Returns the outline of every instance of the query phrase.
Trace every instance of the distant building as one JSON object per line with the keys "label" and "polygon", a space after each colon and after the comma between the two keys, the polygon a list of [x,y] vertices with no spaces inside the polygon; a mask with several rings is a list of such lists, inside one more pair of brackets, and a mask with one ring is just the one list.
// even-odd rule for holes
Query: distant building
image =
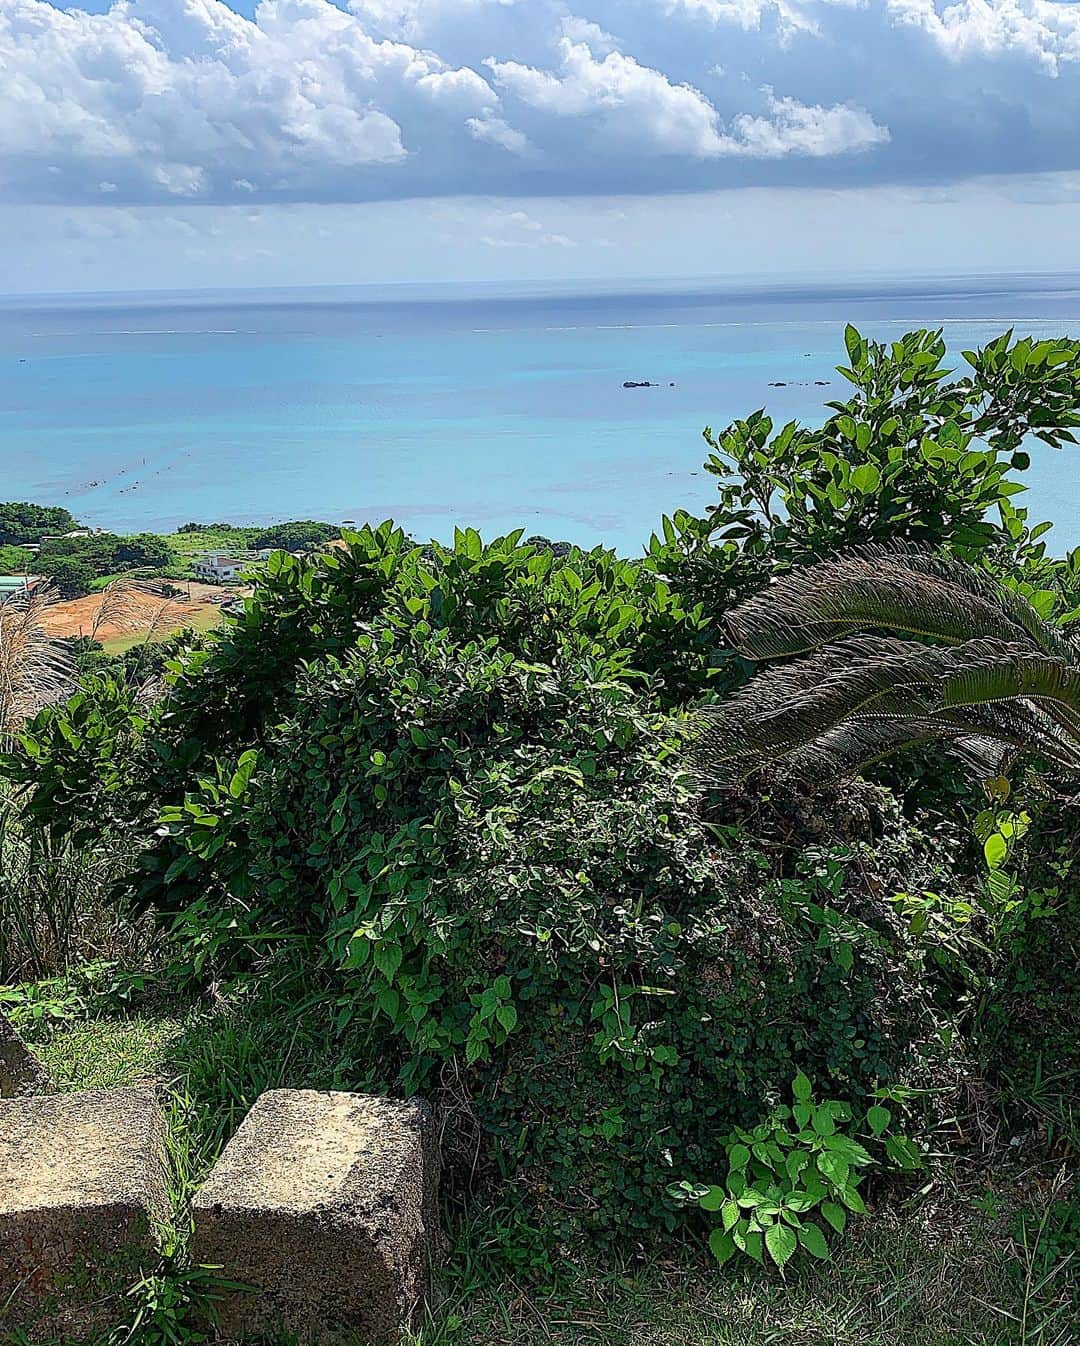
{"label": "distant building", "polygon": [[36,576],[10,576],[0,575],[0,603],[30,592],[39,581],[40,577]]}
{"label": "distant building", "polygon": [[194,560],[193,569],[197,578],[213,583],[219,583],[236,579],[246,569],[251,565],[250,561],[222,554],[208,554]]}

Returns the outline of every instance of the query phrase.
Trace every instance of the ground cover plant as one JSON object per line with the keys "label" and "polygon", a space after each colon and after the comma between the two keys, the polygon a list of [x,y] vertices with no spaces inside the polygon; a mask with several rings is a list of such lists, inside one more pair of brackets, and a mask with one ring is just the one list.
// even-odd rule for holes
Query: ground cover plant
{"label": "ground cover plant", "polygon": [[[761,1263],[796,1279],[822,1258],[840,1258],[842,1284],[860,1279],[847,1257],[898,1207],[914,1231],[939,1204],[994,1225],[998,1263],[970,1274],[1016,1285],[1012,1300],[974,1290],[944,1329],[894,1319],[910,1340],[1061,1341],[1072,1286],[1078,935],[1071,626],[1080,602],[1080,554],[1058,558],[1018,503],[1032,435],[1067,452],[1080,417],[1080,346],[1001,337],[950,373],[940,333],[914,333],[886,348],[848,329],[845,374],[853,390],[817,427],[774,426],[763,411],[707,436],[719,497],[708,515],[665,518],[640,559],[459,530],[451,543],[419,546],[391,523],[346,532],[341,550],[271,557],[240,614],[171,650],[152,698],[120,667],[86,675],[79,690],[28,719],[0,762],[13,838],[44,853],[111,857],[94,903],[159,936],[149,965],[110,955],[109,986],[70,991],[64,966],[10,962],[8,1004],[74,1084],[73,1042],[133,1034],[175,1090],[195,1182],[261,1088],[276,1083],[425,1093],[443,1117],[448,1207],[459,1230],[458,1280],[483,1245],[484,1278],[560,1285],[568,1263],[665,1265],[673,1259]],[[798,662],[755,667],[823,645],[830,702],[823,711]],[[883,728],[859,699],[885,656],[893,656]],[[703,772],[702,719],[721,726],[722,779]],[[853,1312],[864,1340],[885,1329],[862,1302]],[[830,1340],[825,1316],[794,1340]],[[716,1320],[715,1341],[731,1340],[731,1318]],[[449,1341],[451,1313],[431,1329]]]}

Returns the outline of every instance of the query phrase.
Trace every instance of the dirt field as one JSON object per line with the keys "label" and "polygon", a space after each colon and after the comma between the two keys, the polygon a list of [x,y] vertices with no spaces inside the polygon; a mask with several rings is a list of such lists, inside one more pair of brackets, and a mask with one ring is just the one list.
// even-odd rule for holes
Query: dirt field
{"label": "dirt field", "polygon": [[151,593],[129,590],[121,594],[108,591],[51,605],[46,609],[43,620],[48,633],[55,637],[92,636],[112,652],[124,649],[149,636],[153,639],[164,639],[187,626],[203,631],[214,627],[220,618],[221,604],[235,596],[235,591],[212,585],[186,582],[177,586],[184,590],[185,598],[181,600],[168,600]]}

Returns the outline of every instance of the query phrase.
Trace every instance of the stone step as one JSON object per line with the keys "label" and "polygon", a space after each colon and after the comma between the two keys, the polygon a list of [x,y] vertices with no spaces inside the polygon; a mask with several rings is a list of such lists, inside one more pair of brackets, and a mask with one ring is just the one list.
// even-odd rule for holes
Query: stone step
{"label": "stone step", "polygon": [[156,1263],[154,1223],[167,1213],[164,1179],[164,1118],[155,1094],[147,1089],[114,1089],[0,1101],[0,1340],[7,1340],[17,1331],[31,1341],[86,1340],[117,1325],[125,1315],[124,1297],[131,1284]]}
{"label": "stone step", "polygon": [[430,1113],[426,1105],[346,1093],[275,1089],[261,1096],[225,1150],[194,1202],[193,1263],[221,1268],[220,1278],[247,1288],[227,1291],[217,1305],[219,1333],[229,1341],[260,1334],[284,1334],[302,1343],[332,1343],[347,1340],[395,1344],[425,1298],[437,1227],[437,1147]]}

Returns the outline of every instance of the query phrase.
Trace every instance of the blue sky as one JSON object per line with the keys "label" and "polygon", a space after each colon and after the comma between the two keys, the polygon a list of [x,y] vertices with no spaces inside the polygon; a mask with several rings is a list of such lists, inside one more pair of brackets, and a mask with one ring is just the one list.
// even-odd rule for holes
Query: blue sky
{"label": "blue sky", "polygon": [[236,0],[0,1],[0,290],[538,278],[1027,269],[1074,265],[1080,215],[1080,5],[1049,0],[496,0]]}

